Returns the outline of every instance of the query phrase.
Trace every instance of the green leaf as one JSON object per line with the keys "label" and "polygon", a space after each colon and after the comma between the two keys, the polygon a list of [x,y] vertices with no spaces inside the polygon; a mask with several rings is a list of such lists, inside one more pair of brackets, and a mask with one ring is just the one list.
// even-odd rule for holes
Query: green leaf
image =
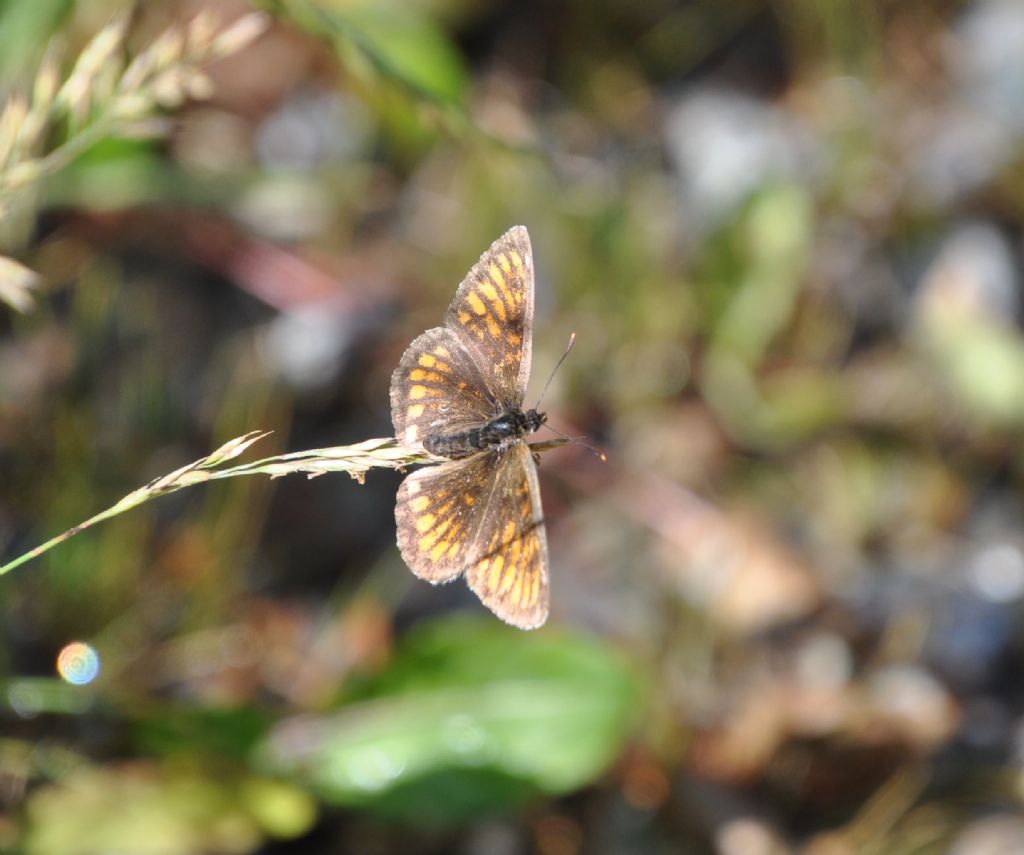
{"label": "green leaf", "polygon": [[172,755],[178,753],[201,753],[227,758],[243,759],[266,732],[269,725],[269,715],[258,709],[246,707],[222,709],[165,705],[138,721],[135,726],[135,743],[145,752]]}
{"label": "green leaf", "polygon": [[444,31],[428,18],[417,13],[406,5],[400,7],[386,3],[373,2],[353,5],[335,14],[346,39],[352,42],[373,65],[378,74],[393,80],[421,97],[451,105],[461,103],[466,86],[467,75],[460,55],[450,42]]}
{"label": "green leaf", "polygon": [[72,9],[72,0],[36,0],[32,3],[21,0],[0,0],[0,80],[6,81],[25,72],[43,46]]}
{"label": "green leaf", "polygon": [[297,717],[282,723],[263,747],[260,758],[273,770],[296,776],[333,803],[360,806],[391,817],[413,821],[452,820],[513,806],[534,795],[570,792],[594,780],[620,752],[640,690],[627,664],[609,648],[585,636],[548,631],[526,634],[489,620],[438,622],[411,634],[388,669],[359,688],[340,713],[325,717]]}

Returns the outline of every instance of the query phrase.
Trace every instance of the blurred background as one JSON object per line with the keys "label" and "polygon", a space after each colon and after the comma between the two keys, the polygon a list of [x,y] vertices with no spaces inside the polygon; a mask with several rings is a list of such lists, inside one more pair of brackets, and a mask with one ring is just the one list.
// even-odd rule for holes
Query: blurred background
{"label": "blurred background", "polygon": [[531,634],[502,626],[460,582],[435,589],[409,574],[395,547],[393,504],[401,474],[234,479],[165,496],[90,530],[0,578],[0,851],[42,855],[238,853],[721,853],[725,854],[1024,853],[1024,532],[1022,520],[1024,393],[1021,214],[1024,207],[1024,5],[1015,0],[526,2],[499,0],[287,0],[259,5],[265,20],[229,28],[254,7],[231,1],[9,0],[0,14],[0,563],[11,559],[247,430],[272,429],[250,458],[389,436],[388,379],[407,343],[440,320],[462,276],[496,237],[517,222],[530,228],[538,277],[531,404],[574,331],[578,341],[544,401],[553,426],[606,449],[607,464],[575,445],[545,454],[540,471],[551,556],[552,618]]}

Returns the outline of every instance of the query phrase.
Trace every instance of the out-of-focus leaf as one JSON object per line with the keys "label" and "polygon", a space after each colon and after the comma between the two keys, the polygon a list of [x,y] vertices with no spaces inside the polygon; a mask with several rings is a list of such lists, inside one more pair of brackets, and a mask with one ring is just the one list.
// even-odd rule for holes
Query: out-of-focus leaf
{"label": "out-of-focus leaf", "polygon": [[32,717],[45,713],[55,714],[76,715],[85,713],[91,708],[95,698],[94,692],[86,687],[69,685],[61,680],[42,677],[29,677],[10,680],[0,684],[0,689],[10,706],[23,716]]}
{"label": "out-of-focus leaf", "polygon": [[225,757],[243,758],[269,727],[269,716],[256,708],[222,709],[187,709],[165,706],[137,724],[136,740],[145,751],[170,754],[182,751],[201,751]]}
{"label": "out-of-focus leaf", "polygon": [[1019,425],[1024,419],[1024,341],[1014,325],[1006,323],[1006,319],[971,303],[970,288],[978,286],[965,276],[957,278],[952,271],[943,276],[940,268],[930,278],[919,301],[912,335],[932,364],[941,384],[952,392],[966,415],[973,420],[1006,425]]}
{"label": "out-of-focus leaf", "polygon": [[304,792],[281,782],[210,769],[161,767],[137,764],[129,767],[80,769],[32,794],[27,803],[27,831],[23,849],[29,855],[96,855],[100,853],[123,852],[138,855],[188,855],[198,852],[252,852],[267,835],[290,837],[305,833],[315,819],[315,804]]}
{"label": "out-of-focus leaf", "polygon": [[800,276],[812,235],[813,223],[809,199],[803,189],[793,185],[780,185],[766,189],[753,199],[746,216],[735,225],[736,233],[733,237],[743,254],[744,268],[738,274],[730,301],[715,326],[715,347],[729,350],[746,363],[753,365],[762,359],[772,340],[790,321],[802,281]]}
{"label": "out-of-focus leaf", "polygon": [[37,0],[31,3],[20,0],[0,0],[0,80],[6,80],[24,70],[28,58],[44,44],[73,5],[70,0]]}
{"label": "out-of-focus leaf", "polygon": [[342,9],[326,13],[321,10],[319,25],[332,33],[342,61],[354,79],[362,81],[362,94],[376,116],[383,136],[399,158],[411,162],[435,139],[438,118],[459,113],[464,100],[468,77],[460,54],[433,20],[404,5],[374,2],[344,4]]}
{"label": "out-of-focus leaf", "polygon": [[171,175],[167,167],[156,155],[152,140],[116,138],[102,140],[80,156],[62,173],[50,181],[48,200],[54,204],[76,205],[103,210],[120,209],[142,204],[157,198],[166,198],[168,193],[183,193],[187,189],[179,177]]}
{"label": "out-of-focus leaf", "polygon": [[387,3],[370,2],[353,5],[338,13],[338,21],[345,34],[372,64],[378,74],[391,79],[420,96],[448,104],[461,103],[466,84],[466,73],[460,56],[441,29],[427,17],[417,14],[407,5],[398,6]]}
{"label": "out-of-focus leaf", "polygon": [[412,633],[388,669],[362,687],[341,713],[327,717],[297,717],[283,722],[263,748],[262,758],[269,767],[307,781],[329,801],[358,805],[407,820],[453,819],[513,805],[533,793],[565,793],[591,782],[619,752],[638,699],[639,687],[627,665],[610,650],[583,636],[549,632],[523,634],[492,621],[440,622]]}
{"label": "out-of-focus leaf", "polygon": [[777,402],[766,397],[757,369],[770,352],[772,344],[792,321],[804,279],[803,272],[813,233],[811,201],[803,188],[789,183],[765,188],[752,201],[744,218],[736,223],[724,238],[729,245],[730,266],[741,260],[726,290],[709,278],[710,292],[728,292],[726,301],[718,293],[714,299],[722,304],[715,321],[713,338],[700,379],[703,394],[730,433],[746,443],[763,447],[777,447],[796,440],[834,420],[840,403],[828,382],[819,380],[811,371],[798,376],[800,388],[771,390],[781,394]]}

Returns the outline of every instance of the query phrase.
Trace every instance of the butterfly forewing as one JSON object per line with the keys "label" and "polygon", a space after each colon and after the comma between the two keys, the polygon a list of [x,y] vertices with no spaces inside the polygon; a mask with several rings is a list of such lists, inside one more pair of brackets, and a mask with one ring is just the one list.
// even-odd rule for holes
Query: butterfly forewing
{"label": "butterfly forewing", "polygon": [[390,398],[395,435],[406,446],[419,447],[426,436],[435,433],[456,432],[485,423],[494,416],[496,402],[491,398],[477,364],[463,346],[458,335],[448,328],[438,326],[423,333],[406,350],[392,378]]}
{"label": "butterfly forewing", "polygon": [[532,249],[526,229],[517,225],[492,244],[463,280],[445,317],[445,326],[457,333],[467,349],[472,352],[490,394],[503,409],[522,406],[530,371],[534,293]]}

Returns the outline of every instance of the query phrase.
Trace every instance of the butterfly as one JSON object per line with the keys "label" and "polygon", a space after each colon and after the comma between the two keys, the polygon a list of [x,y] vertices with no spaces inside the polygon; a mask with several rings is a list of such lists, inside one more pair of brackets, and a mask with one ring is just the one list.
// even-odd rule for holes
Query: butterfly
{"label": "butterfly", "polygon": [[474,265],[460,285],[441,326],[427,330],[409,345],[391,379],[390,399],[395,436],[405,446],[426,451],[446,461],[411,473],[400,486],[396,503],[397,542],[403,558],[415,575],[434,584],[449,582],[464,574],[471,589],[502,621],[527,630],[544,624],[549,612],[548,552],[534,454],[525,438],[547,421],[544,413],[522,407],[530,371],[534,301],[533,253],[526,228],[517,225],[498,238]]}

